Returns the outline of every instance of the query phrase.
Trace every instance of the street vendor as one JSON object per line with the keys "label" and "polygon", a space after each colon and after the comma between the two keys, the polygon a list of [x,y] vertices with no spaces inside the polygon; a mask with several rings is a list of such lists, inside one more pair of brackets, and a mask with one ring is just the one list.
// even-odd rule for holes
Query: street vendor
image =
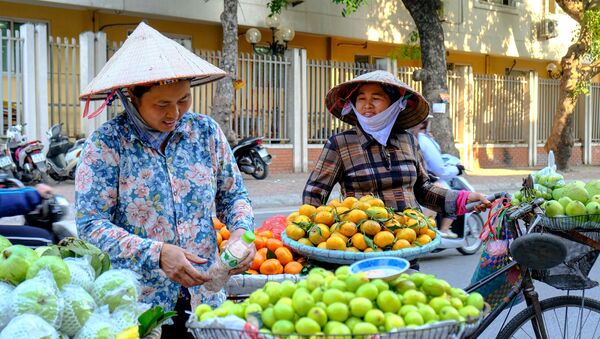
{"label": "street vendor", "polygon": [[[182,332],[170,332],[172,326],[165,326],[162,332],[178,338],[186,335],[184,324],[186,317],[184,311],[203,303],[216,307],[226,299],[223,292],[209,292],[201,285],[212,278],[205,273],[217,257],[218,245],[211,218],[213,205],[218,216],[231,230],[230,243],[240,238],[246,230],[253,230],[254,217],[246,189],[226,137],[216,122],[208,116],[189,112],[192,102],[191,87],[203,84],[226,77],[225,72],[202,59],[142,22],[82,93],[80,99],[88,101],[84,115],[94,116],[115,97],[123,103],[124,111],[93,132],[85,143],[76,174],[76,192],[77,228],[81,238],[95,245],[110,255],[113,268],[127,268],[139,273],[142,286],[142,301],[178,312],[174,327]],[[255,250],[252,246],[252,253],[231,274],[243,272],[250,266]],[[98,110],[88,114],[89,100],[105,100]]]}
{"label": "street vendor", "polygon": [[423,206],[436,211],[451,215],[464,212],[466,203],[480,201],[477,210],[485,209],[491,205],[484,195],[473,192],[459,192],[433,185],[429,178],[416,137],[408,130],[425,120],[430,112],[428,103],[422,95],[386,71],[375,71],[361,75],[334,87],[326,95],[326,105],[331,114],[354,127],[332,136],[326,143],[318,160],[305,186],[303,194],[303,203],[318,206],[326,203],[334,186],[339,182],[343,197],[359,197],[370,194],[382,199],[385,205],[397,211]]}

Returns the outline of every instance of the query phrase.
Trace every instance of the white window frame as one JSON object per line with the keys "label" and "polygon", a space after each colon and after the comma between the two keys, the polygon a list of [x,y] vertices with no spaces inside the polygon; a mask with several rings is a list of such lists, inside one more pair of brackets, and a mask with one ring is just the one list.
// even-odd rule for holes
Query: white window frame
{"label": "white window frame", "polygon": [[518,4],[520,0],[508,0],[512,2],[512,5],[506,5],[499,3],[495,2],[495,0],[474,0],[474,7],[477,8],[506,13],[508,14],[519,15]]}

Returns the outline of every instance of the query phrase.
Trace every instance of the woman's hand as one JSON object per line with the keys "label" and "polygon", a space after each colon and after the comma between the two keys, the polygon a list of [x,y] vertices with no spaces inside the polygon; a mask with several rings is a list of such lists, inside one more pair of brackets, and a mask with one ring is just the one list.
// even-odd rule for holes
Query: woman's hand
{"label": "woman's hand", "polygon": [[191,262],[198,264],[203,264],[207,262],[206,259],[203,259],[180,247],[170,244],[164,243],[160,255],[160,266],[170,279],[182,285],[187,288],[198,285],[200,285],[210,280],[209,278],[194,268]]}
{"label": "woman's hand", "polygon": [[482,203],[476,205],[474,209],[477,212],[482,212],[486,210],[492,206],[491,202],[489,201],[485,195],[478,193],[474,192],[470,192],[467,198],[467,204],[473,202],[480,202]]}
{"label": "woman's hand", "polygon": [[[230,270],[230,275],[238,274],[247,271],[250,267],[254,258],[256,253],[256,249],[253,243],[250,247],[250,252],[246,258],[241,262],[237,268]],[[230,244],[237,240],[237,239],[241,239],[242,235],[246,232],[246,229],[241,228],[232,232],[228,243]]]}
{"label": "woman's hand", "polygon": [[43,184],[39,184],[35,186],[35,188],[41,197],[44,199],[48,198],[52,193],[53,195],[53,188],[47,185]]}

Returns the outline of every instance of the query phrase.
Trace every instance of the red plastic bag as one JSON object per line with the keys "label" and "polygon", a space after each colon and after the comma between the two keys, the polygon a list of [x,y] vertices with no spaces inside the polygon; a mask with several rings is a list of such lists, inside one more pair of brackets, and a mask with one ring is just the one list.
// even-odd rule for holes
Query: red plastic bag
{"label": "red plastic bag", "polygon": [[287,221],[286,216],[282,215],[277,215],[272,217],[265,220],[262,225],[258,230],[259,232],[269,230],[272,232],[274,238],[281,240],[281,234],[285,229],[287,225]]}

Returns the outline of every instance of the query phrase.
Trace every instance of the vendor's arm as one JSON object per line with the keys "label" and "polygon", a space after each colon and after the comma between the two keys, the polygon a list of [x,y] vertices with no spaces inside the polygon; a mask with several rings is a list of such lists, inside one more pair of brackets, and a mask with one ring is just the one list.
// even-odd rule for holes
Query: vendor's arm
{"label": "vendor's arm", "polygon": [[12,189],[0,189],[0,217],[8,217],[26,214],[32,211],[42,202],[42,198],[37,190],[31,187],[24,187],[26,188]]}
{"label": "vendor's arm", "polygon": [[457,166],[453,165],[447,165],[442,158],[442,154],[440,152],[438,148],[430,138],[422,133],[419,133],[418,139],[420,148],[428,170],[436,176],[443,180],[449,179],[459,175],[459,170]]}
{"label": "vendor's arm", "polygon": [[112,223],[117,203],[119,179],[119,154],[117,149],[118,136],[111,135],[113,131],[101,129],[92,134],[85,143],[76,174],[76,222],[78,232],[81,238],[93,244],[109,254],[110,258],[127,258],[133,270],[139,272],[158,269],[161,251],[163,244],[162,242],[137,236]]}
{"label": "vendor's arm", "polygon": [[303,203],[315,206],[324,205],[327,201],[332,190],[336,183],[340,181],[342,170],[342,163],[335,137],[331,137],[326,143],[316,164],[315,168],[312,172],[305,186],[303,193]]}

